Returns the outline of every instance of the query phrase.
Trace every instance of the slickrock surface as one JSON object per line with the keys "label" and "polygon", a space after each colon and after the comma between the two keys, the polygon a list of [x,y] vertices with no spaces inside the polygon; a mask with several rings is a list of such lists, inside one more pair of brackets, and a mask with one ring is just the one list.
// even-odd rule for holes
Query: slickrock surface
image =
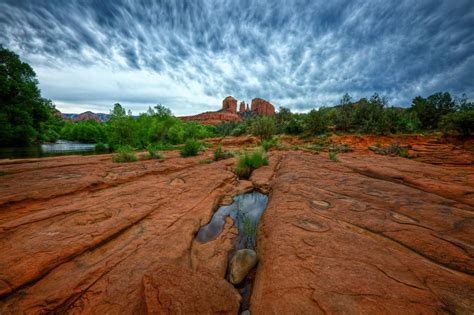
{"label": "slickrock surface", "polygon": [[474,312],[474,170],[472,166],[463,168],[443,167],[425,164],[398,157],[370,156],[355,154],[338,154],[339,162],[332,162],[324,155],[288,152],[284,154],[275,176],[270,183],[272,190],[269,204],[261,221],[258,243],[260,260],[251,301],[251,312],[257,314],[287,313],[300,314],[339,313],[467,313]]}
{"label": "slickrock surface", "polygon": [[[269,203],[259,224],[257,251],[259,259],[250,304],[251,314],[384,313],[474,313],[474,165],[463,163],[443,163],[435,148],[450,145],[433,143],[434,150],[425,151],[424,161],[377,155],[360,146],[353,153],[337,154],[339,162],[329,161],[327,153],[315,154],[299,151],[271,151],[269,165],[256,170],[248,181],[238,181],[233,172],[235,158],[204,164],[198,162],[212,158],[212,148],[197,157],[183,159],[177,152],[166,152],[164,160],[139,161],[134,163],[111,163],[111,155],[82,156],[0,161],[0,210],[0,314],[57,313],[116,314],[145,313],[165,314],[212,313],[237,314],[240,301],[239,293],[225,279],[226,266],[236,230],[229,218],[221,235],[209,243],[199,244],[193,239],[200,227],[208,223],[217,205],[229,202],[231,196],[251,190],[251,185],[269,194]],[[215,145],[220,142],[227,151],[254,145],[254,138],[241,137],[210,141]],[[473,159],[471,152],[456,144],[461,156]]]}

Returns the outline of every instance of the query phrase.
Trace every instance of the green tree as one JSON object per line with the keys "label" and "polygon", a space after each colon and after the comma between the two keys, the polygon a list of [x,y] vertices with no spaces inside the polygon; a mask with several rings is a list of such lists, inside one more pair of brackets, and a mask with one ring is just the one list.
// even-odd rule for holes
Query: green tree
{"label": "green tree", "polygon": [[265,140],[269,139],[275,134],[276,130],[275,122],[273,118],[269,117],[259,117],[253,119],[250,129],[252,134],[258,137],[262,143]]}
{"label": "green tree", "polygon": [[387,121],[384,116],[384,109],[387,104],[387,99],[378,95],[376,92],[369,101],[362,99],[358,102],[356,109],[355,118],[355,123],[359,131],[365,133],[372,133],[377,134],[384,133],[388,132]]}
{"label": "green tree", "polygon": [[51,119],[54,114],[55,109],[50,101],[42,98],[39,90],[35,72],[28,64],[21,61],[18,55],[0,46],[0,145],[24,145],[32,142],[41,141],[44,137],[42,135],[48,132],[46,123]]}
{"label": "green tree", "polygon": [[127,114],[125,109],[119,103],[115,103],[113,109],[110,113],[110,117],[107,123],[107,131],[109,144],[113,146],[119,146],[128,145],[133,146],[137,145],[137,132],[136,125],[134,119],[131,115],[131,111]]}
{"label": "green tree", "polygon": [[355,109],[353,105],[351,96],[347,92],[340,101],[336,114],[334,118],[334,122],[336,129],[342,131],[346,132],[351,131],[354,127]]}
{"label": "green tree", "polygon": [[469,110],[465,110],[448,114],[442,117],[440,121],[440,127],[446,132],[453,131],[463,136],[467,136],[474,135],[474,108]]}
{"label": "green tree", "polygon": [[330,111],[326,108],[322,107],[317,110],[313,109],[306,115],[305,120],[304,129],[307,133],[312,135],[319,134],[326,132],[330,123]]}
{"label": "green tree", "polygon": [[442,116],[450,113],[454,112],[456,108],[456,104],[452,99],[450,94],[446,92],[439,92],[429,96],[426,100],[420,96],[415,97],[412,102],[410,110],[416,114],[418,118],[421,123],[423,129],[430,130],[436,129]]}

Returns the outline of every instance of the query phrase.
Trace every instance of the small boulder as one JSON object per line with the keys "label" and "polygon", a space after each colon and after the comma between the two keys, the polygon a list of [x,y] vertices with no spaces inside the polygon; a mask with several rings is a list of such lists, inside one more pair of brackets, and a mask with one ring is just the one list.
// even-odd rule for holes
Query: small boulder
{"label": "small boulder", "polygon": [[234,284],[239,284],[245,278],[248,273],[258,262],[258,258],[256,252],[250,249],[241,249],[236,252],[230,263],[230,282]]}

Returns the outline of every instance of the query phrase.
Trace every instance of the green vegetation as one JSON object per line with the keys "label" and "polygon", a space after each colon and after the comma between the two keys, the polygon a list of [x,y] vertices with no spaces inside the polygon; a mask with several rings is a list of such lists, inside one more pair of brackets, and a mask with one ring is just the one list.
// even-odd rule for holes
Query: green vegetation
{"label": "green vegetation", "polygon": [[4,48],[0,44],[0,146],[16,146],[27,145],[31,143],[52,142],[56,141],[59,137],[59,131],[63,123],[62,120],[51,101],[41,97],[41,95],[35,73],[29,65],[21,61],[18,55]]}
{"label": "green vegetation", "polygon": [[278,143],[277,139],[273,138],[266,140],[262,142],[262,148],[266,151],[270,150],[271,148],[278,147]]}
{"label": "green vegetation", "polygon": [[431,132],[439,130],[447,134],[466,136],[473,135],[474,104],[464,95],[460,98],[452,98],[448,92],[439,92],[425,98],[418,96],[414,98],[410,108],[403,108],[390,106],[386,97],[375,94],[369,99],[363,98],[356,102],[346,92],[337,106],[314,109],[305,114],[299,113],[292,113],[289,109],[281,107],[273,119],[251,118],[240,123],[233,122],[217,126],[216,130],[219,135],[231,135],[252,134],[260,138],[262,142],[269,139],[275,134],[300,135],[304,137],[310,137],[316,135],[323,135],[329,132],[359,134],[373,134],[384,135],[401,133],[402,134],[410,134],[422,132]]}
{"label": "green vegetation", "polygon": [[265,153],[266,152],[260,151],[256,151],[251,153],[246,152],[239,157],[236,170],[236,174],[242,179],[248,179],[253,171],[254,170],[264,165],[268,165],[268,158]]}
{"label": "green vegetation", "polygon": [[60,137],[63,139],[88,143],[103,143],[107,141],[107,137],[106,132],[105,125],[97,122],[93,120],[86,120],[84,121],[72,122],[70,121],[66,122],[60,132]]}
{"label": "green vegetation", "polygon": [[189,139],[191,140],[186,141],[185,145],[182,148],[180,152],[181,156],[183,157],[187,157],[196,156],[201,148],[201,143],[195,140]]}
{"label": "green vegetation", "polygon": [[252,235],[254,235],[256,231],[256,227],[252,220],[248,215],[244,214],[243,217],[243,227],[244,237],[254,236]]}
{"label": "green vegetation", "polygon": [[337,159],[337,153],[333,151],[329,151],[329,158],[331,161],[335,162],[339,161]]}
{"label": "green vegetation", "polygon": [[109,151],[107,145],[106,145],[103,143],[97,143],[95,146],[95,151],[98,153],[104,153]]}
{"label": "green vegetation", "polygon": [[133,162],[137,161],[137,158],[133,152],[133,151],[132,147],[128,145],[124,145],[117,148],[116,152],[117,152],[113,157],[113,162],[121,163],[128,162]]}
{"label": "green vegetation", "polygon": [[256,136],[261,139],[259,140],[262,142],[271,138],[276,132],[276,127],[274,119],[270,117],[257,117],[259,118],[254,118],[250,126],[250,133]]}
{"label": "green vegetation", "polygon": [[147,149],[148,153],[149,160],[150,159],[162,159],[163,157],[158,151],[156,147],[156,146],[149,144],[146,149]]}
{"label": "green vegetation", "polygon": [[216,161],[226,159],[233,157],[233,156],[232,152],[227,151],[223,150],[222,145],[223,144],[218,144],[218,145],[215,151],[214,152],[214,161]]}
{"label": "green vegetation", "polygon": [[215,151],[214,152],[214,161],[217,161],[222,158],[223,152],[222,148],[222,144],[218,144],[218,145]]}

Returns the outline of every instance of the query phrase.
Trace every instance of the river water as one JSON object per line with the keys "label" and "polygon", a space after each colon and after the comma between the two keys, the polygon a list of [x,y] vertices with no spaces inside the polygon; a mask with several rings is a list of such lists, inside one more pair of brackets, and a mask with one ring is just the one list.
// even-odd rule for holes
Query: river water
{"label": "river water", "polygon": [[18,158],[30,158],[43,157],[64,155],[77,154],[84,155],[91,154],[95,154],[95,144],[87,143],[82,143],[65,140],[59,140],[55,143],[45,144],[39,145],[35,145],[24,147],[6,147],[0,148],[0,159],[11,158],[9,159]]}

